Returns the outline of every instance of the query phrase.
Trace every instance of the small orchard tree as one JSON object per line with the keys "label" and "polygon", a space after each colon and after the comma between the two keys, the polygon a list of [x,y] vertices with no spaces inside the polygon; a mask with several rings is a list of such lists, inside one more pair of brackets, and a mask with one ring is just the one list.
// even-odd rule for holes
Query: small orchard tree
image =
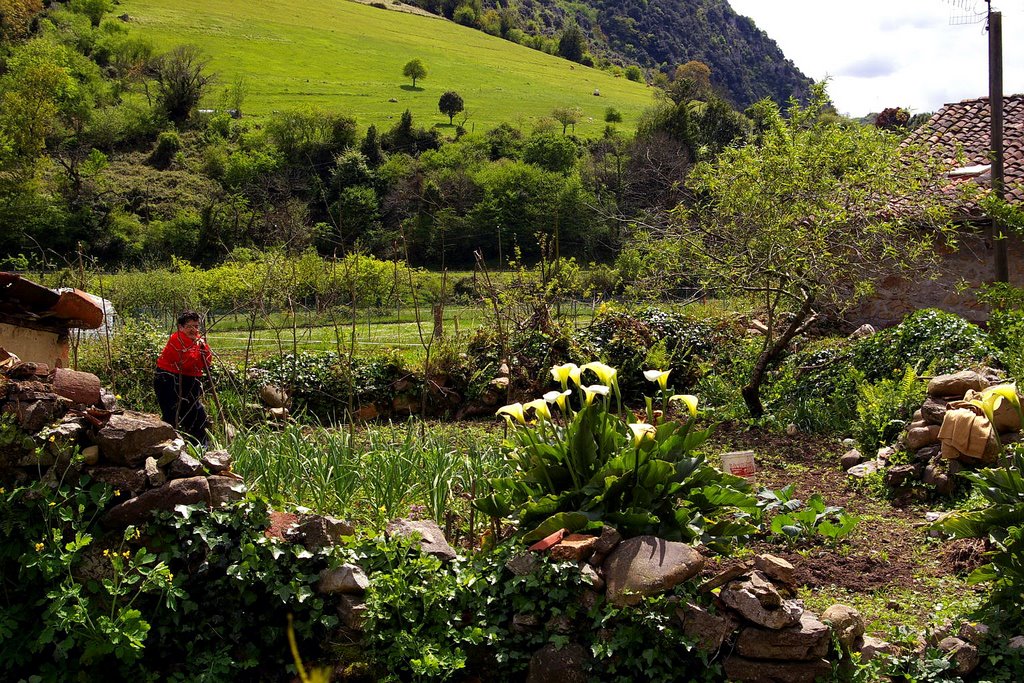
{"label": "small orchard tree", "polygon": [[945,177],[919,155],[900,147],[900,138],[880,129],[844,120],[832,114],[824,84],[816,85],[806,108],[793,103],[784,117],[775,104],[765,101],[755,106],[762,131],[757,144],[725,148],[716,159],[695,165],[688,184],[698,198],[694,208],[677,208],[678,221],[672,236],[685,248],[689,267],[697,268],[704,290],[753,295],[765,312],[767,332],[742,394],[751,416],[758,417],[765,413],[759,393],[767,371],[781,358],[791,340],[805,329],[821,307],[838,313],[871,292],[879,277],[925,272],[934,262],[933,238],[951,229],[937,189]]}
{"label": "small orchard tree", "polygon": [[583,113],[581,109],[577,107],[558,107],[552,111],[552,117],[562,125],[562,133],[565,134],[569,125],[573,126],[574,131],[575,124],[579,122],[582,117]]}
{"label": "small orchard tree", "polygon": [[449,117],[449,123],[452,124],[455,115],[463,111],[464,107],[464,103],[462,97],[456,92],[452,91],[448,91],[441,95],[438,105],[441,112]]}
{"label": "small orchard tree", "polygon": [[156,86],[158,104],[171,122],[184,122],[199,103],[204,92],[214,78],[206,72],[207,61],[198,47],[191,45],[182,45],[157,58],[152,65],[152,71]]}
{"label": "small orchard tree", "polygon": [[422,60],[418,58],[414,58],[405,64],[403,68],[403,75],[408,78],[412,79],[412,86],[416,88],[416,80],[427,78],[427,70]]}

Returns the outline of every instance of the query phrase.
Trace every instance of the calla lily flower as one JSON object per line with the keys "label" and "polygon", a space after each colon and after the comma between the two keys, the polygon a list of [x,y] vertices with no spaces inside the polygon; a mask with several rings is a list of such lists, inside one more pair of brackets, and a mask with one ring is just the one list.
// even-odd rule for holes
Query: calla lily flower
{"label": "calla lily flower", "polygon": [[667,384],[669,375],[671,370],[662,371],[658,370],[645,370],[644,375],[647,380],[652,382],[656,382],[663,391],[667,390]]}
{"label": "calla lily flower", "polygon": [[533,409],[538,419],[550,421],[551,419],[551,413],[548,407],[548,403],[545,399],[541,398],[523,404],[524,411],[526,410]]}
{"label": "calla lily flower", "polygon": [[584,386],[582,387],[585,397],[585,404],[588,406],[592,404],[595,396],[606,396],[610,393],[610,389],[607,385],[596,384],[598,385]]}
{"label": "calla lily flower", "polygon": [[993,402],[993,410],[998,409],[1002,400],[1006,400],[1017,410],[1018,414],[1024,416],[1017,391],[1016,383],[1002,384],[984,389],[981,393],[984,398],[988,398],[992,396],[996,396],[1000,399]]}
{"label": "calla lily flower", "polygon": [[668,402],[679,401],[685,404],[689,410],[691,417],[696,417],[698,398],[692,395],[683,395],[677,394],[670,397]]}
{"label": "calla lily flower", "polygon": [[616,386],[617,370],[605,364],[598,362],[592,362],[584,365],[580,368],[581,371],[590,370],[597,376],[601,384],[608,386]]}
{"label": "calla lily flower", "polygon": [[570,379],[578,386],[581,386],[581,377],[582,369],[574,363],[567,363],[559,366],[555,366],[551,368],[551,373],[554,379],[559,382],[565,390]]}
{"label": "calla lily flower", "polygon": [[566,401],[572,392],[567,389],[567,390],[560,392],[553,390],[548,392],[543,395],[543,399],[548,403],[556,403],[564,413],[566,409]]}
{"label": "calla lily flower", "polygon": [[633,435],[634,446],[637,447],[645,440],[655,438],[657,430],[653,425],[645,423],[629,423],[628,426]]}
{"label": "calla lily flower", "polygon": [[524,409],[524,406],[518,402],[516,403],[504,406],[496,411],[496,415],[503,415],[510,425],[514,419],[521,424],[526,424]]}

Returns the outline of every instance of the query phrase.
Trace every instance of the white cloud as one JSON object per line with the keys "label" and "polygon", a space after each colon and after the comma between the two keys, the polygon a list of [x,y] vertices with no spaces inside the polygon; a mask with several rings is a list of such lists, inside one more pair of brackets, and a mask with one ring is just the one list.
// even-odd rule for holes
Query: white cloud
{"label": "white cloud", "polygon": [[[935,110],[944,103],[988,95],[987,36],[983,23],[951,26],[951,18],[985,9],[980,0],[972,7],[963,8],[964,3],[935,0],[862,0],[858,3],[829,0],[729,0],[737,13],[751,17],[782,49],[804,73],[816,80],[831,77],[829,92],[841,111],[857,116],[892,106],[903,106],[917,112]],[[1003,10],[1004,93],[1024,92],[1024,6],[1016,2],[1004,2]]]}

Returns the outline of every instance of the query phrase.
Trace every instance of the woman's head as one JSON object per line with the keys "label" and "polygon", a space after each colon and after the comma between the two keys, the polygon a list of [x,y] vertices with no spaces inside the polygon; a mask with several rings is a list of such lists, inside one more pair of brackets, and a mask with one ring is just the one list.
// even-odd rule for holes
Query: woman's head
{"label": "woman's head", "polygon": [[200,318],[199,314],[193,311],[184,311],[177,319],[178,330],[193,339],[197,339],[200,334]]}

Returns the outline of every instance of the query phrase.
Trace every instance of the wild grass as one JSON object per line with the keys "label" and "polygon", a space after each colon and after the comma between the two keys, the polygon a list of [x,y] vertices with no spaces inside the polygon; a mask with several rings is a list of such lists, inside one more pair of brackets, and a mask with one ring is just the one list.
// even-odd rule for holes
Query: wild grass
{"label": "wild grass", "polygon": [[272,500],[352,520],[378,530],[395,518],[411,515],[431,519],[443,526],[471,524],[469,501],[483,478],[501,475],[507,467],[497,435],[483,429],[457,425],[430,424],[429,429],[423,422],[411,421],[401,425],[382,425],[354,432],[290,424],[279,430],[266,427],[242,430],[230,445],[234,469],[245,478],[253,491]]}
{"label": "wild grass", "polygon": [[[260,116],[312,105],[354,116],[361,128],[373,124],[387,128],[408,108],[419,125],[449,129],[448,117],[438,111],[439,96],[452,89],[464,97],[466,129],[484,131],[502,122],[521,123],[527,128],[557,107],[580,107],[584,115],[575,129],[581,136],[596,137],[605,130],[604,113],[611,106],[624,114],[620,129],[632,132],[641,112],[653,103],[653,91],[644,84],[569,62],[442,19],[377,8],[348,1],[282,0],[274,2],[239,2],[235,0],[121,0],[116,13],[128,13],[132,26],[164,49],[183,43],[197,44],[210,58],[210,69],[218,75],[218,83],[202,105],[221,108],[224,88],[243,76],[248,88],[242,111]],[[402,75],[403,65],[414,57],[423,60],[429,74],[414,86]]]}

